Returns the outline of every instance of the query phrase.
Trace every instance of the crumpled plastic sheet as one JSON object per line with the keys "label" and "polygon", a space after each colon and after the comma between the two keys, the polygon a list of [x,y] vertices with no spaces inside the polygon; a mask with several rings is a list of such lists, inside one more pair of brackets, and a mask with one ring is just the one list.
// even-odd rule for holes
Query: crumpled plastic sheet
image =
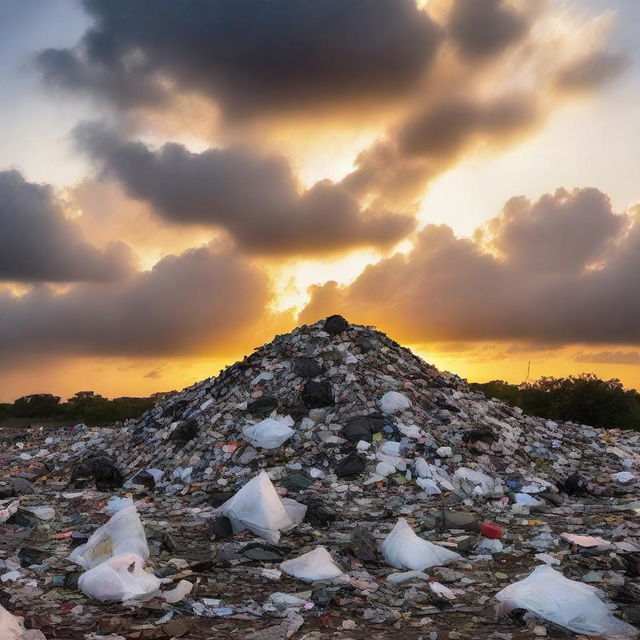
{"label": "crumpled plastic sheet", "polygon": [[135,506],[130,504],[115,512],[109,521],[94,532],[86,543],[78,547],[69,555],[69,559],[86,569],[90,569],[104,562],[113,556],[128,553],[136,554],[144,560],[149,559],[149,551],[144,530]]}
{"label": "crumpled plastic sheet", "polygon": [[305,581],[326,580],[334,579],[343,575],[342,570],[337,566],[332,557],[325,547],[320,546],[315,549],[294,559],[284,561],[280,566],[282,570],[288,574]]}
{"label": "crumpled plastic sheet", "polygon": [[417,536],[404,518],[400,518],[393,529],[383,542],[382,551],[385,558],[390,565],[398,569],[404,568],[419,571],[436,566],[443,566],[458,560],[462,557],[453,551],[427,541]]}
{"label": "crumpled plastic sheet", "polygon": [[247,529],[273,543],[278,542],[281,532],[290,530],[301,523],[308,507],[294,500],[279,497],[267,473],[262,471],[245,485],[219,508],[220,513],[228,517],[231,522],[234,533],[238,533]]}
{"label": "crumpled plastic sheet", "polygon": [[633,638],[639,633],[636,628],[615,617],[603,600],[604,592],[590,585],[568,579],[559,572],[544,564],[536,568],[527,578],[506,587],[494,596],[500,603],[497,609],[498,615],[503,615],[516,608],[522,608],[546,620],[580,634],[603,636],[609,638]]}

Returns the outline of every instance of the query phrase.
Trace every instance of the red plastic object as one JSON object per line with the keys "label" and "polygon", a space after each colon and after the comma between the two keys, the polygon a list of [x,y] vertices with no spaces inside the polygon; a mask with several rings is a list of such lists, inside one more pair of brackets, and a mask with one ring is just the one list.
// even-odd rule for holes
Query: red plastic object
{"label": "red plastic object", "polygon": [[503,531],[502,527],[496,524],[492,523],[482,523],[480,526],[480,533],[485,537],[491,539],[500,539],[503,535]]}

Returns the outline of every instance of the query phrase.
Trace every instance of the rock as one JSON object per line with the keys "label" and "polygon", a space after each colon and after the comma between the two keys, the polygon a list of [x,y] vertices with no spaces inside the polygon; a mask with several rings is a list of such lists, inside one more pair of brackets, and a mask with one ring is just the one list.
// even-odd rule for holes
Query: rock
{"label": "rock", "polygon": [[355,452],[352,452],[339,461],[334,468],[334,471],[339,478],[354,478],[364,472],[366,466],[364,458]]}
{"label": "rock", "polygon": [[332,335],[337,335],[341,333],[346,330],[349,326],[349,324],[345,318],[339,315],[332,315],[327,318],[325,322],[323,327],[324,331]]}

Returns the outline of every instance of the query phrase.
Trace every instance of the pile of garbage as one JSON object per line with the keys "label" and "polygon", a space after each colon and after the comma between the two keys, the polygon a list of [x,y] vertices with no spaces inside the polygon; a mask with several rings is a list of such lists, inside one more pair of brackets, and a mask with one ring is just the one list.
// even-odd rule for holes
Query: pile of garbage
{"label": "pile of garbage", "polygon": [[640,434],[540,419],[471,390],[463,379],[437,370],[377,330],[333,317],[280,336],[219,374],[161,402],[138,420],[108,428],[34,429],[5,439],[0,454],[0,534],[7,543],[0,553],[1,605],[50,638],[96,640],[102,638],[243,637],[263,640],[292,637],[359,637],[358,633],[388,638],[493,638],[503,640],[567,633],[606,637],[634,637],[640,617],[640,477]]}

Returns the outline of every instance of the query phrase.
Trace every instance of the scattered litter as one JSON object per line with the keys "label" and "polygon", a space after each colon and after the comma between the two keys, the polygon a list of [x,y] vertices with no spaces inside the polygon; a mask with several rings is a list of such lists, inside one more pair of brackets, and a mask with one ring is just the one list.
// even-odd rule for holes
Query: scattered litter
{"label": "scattered litter", "polygon": [[404,518],[400,518],[391,532],[386,538],[382,546],[382,551],[385,558],[390,565],[398,569],[409,569],[421,571],[426,568],[445,565],[460,559],[460,555],[443,547],[431,543],[417,536]]}
{"label": "scattered litter", "polygon": [[273,543],[278,542],[282,531],[288,531],[300,523],[305,518],[306,506],[290,499],[280,499],[268,475],[263,471],[245,485],[231,498],[220,507],[220,512],[229,518],[235,533],[243,531],[247,529]]}
{"label": "scattered litter", "polygon": [[582,547],[587,548],[603,546],[611,546],[610,542],[599,537],[578,535],[569,533],[562,533],[560,537],[564,541]]}
{"label": "scattered litter", "polygon": [[117,601],[122,602],[134,599],[144,599],[153,596],[158,590],[160,586],[160,580],[144,570],[144,559],[135,554],[129,553],[115,556],[90,569],[80,576],[78,583],[79,588],[88,596],[99,601]]}
{"label": "scattered litter", "polygon": [[143,527],[135,506],[131,504],[122,508],[115,513],[107,523],[94,532],[86,543],[78,547],[69,555],[69,559],[87,570],[99,565],[113,556],[129,553],[139,555],[145,562],[149,557],[149,551]]}
{"label": "scattered litter", "polygon": [[328,580],[334,579],[342,576],[343,572],[335,563],[329,552],[323,547],[319,547],[294,559],[283,562],[280,566],[283,571],[288,574],[305,581]]}
{"label": "scattered litter", "polygon": [[294,423],[291,419],[287,420],[283,420],[271,418],[267,418],[257,424],[249,426],[243,429],[243,436],[253,447],[268,449],[277,449],[287,440],[293,436],[294,432],[289,423]]}
{"label": "scattered litter", "polygon": [[526,578],[507,587],[495,595],[496,599],[501,603],[498,607],[498,615],[503,615],[516,608],[521,608],[537,615],[546,620],[580,634],[591,635],[614,636],[624,638],[637,636],[638,630],[625,622],[613,616],[603,600],[603,592],[589,585],[568,579],[557,571],[546,565],[538,567]]}

